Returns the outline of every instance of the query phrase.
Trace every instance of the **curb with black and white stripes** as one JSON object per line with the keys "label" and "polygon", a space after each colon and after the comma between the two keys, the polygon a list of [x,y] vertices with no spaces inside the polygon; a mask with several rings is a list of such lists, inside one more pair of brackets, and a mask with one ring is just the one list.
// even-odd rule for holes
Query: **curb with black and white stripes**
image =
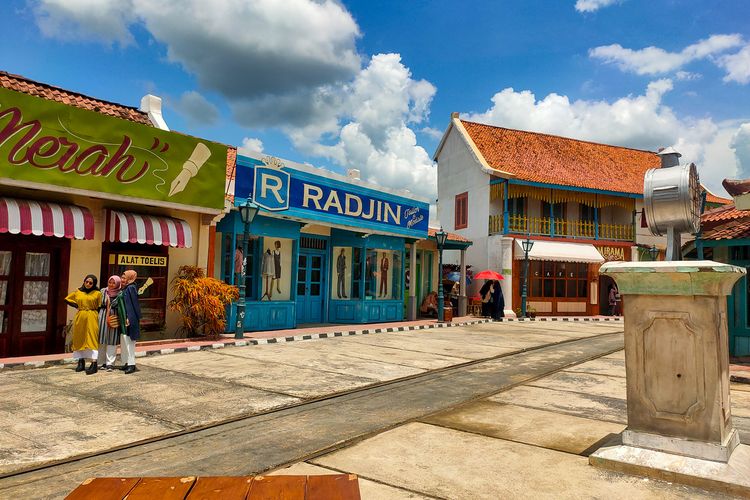
{"label": "curb with black and white stripes", "polygon": [[[492,322],[492,319],[482,318],[480,319],[459,322],[441,323],[435,323],[382,328],[369,328],[357,330],[339,331],[269,338],[265,339],[240,339],[210,344],[157,349],[146,351],[136,351],[136,358],[151,356],[171,354],[175,353],[221,349],[231,347],[238,347],[288,343],[291,342],[363,335],[421,330],[437,328],[458,327]],[[76,359],[70,357],[65,359],[32,361],[0,364],[0,371],[7,370],[30,368],[37,368],[76,363]],[[567,321],[622,321],[622,318],[598,317],[541,317],[537,318],[502,318],[494,321],[502,322]]]}

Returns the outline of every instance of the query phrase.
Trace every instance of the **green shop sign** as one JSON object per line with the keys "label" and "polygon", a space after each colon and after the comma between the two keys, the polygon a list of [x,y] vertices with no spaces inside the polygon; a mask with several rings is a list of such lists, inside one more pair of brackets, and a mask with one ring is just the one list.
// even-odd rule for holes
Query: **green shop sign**
{"label": "green shop sign", "polygon": [[224,205],[225,175],[227,147],[219,144],[143,125],[0,88],[0,178],[51,185],[55,186],[212,209],[222,209]]}

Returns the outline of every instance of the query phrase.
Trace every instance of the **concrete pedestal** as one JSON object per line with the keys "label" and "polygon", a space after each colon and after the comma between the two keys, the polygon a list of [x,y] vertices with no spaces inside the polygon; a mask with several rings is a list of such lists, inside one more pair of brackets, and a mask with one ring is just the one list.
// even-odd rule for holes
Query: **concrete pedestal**
{"label": "concrete pedestal", "polygon": [[[649,450],[673,456],[692,457],[691,468],[702,462],[727,464],[739,443],[738,435],[732,424],[729,388],[729,367],[726,298],[735,282],[744,275],[745,269],[710,261],[677,261],[673,262],[630,262],[604,263],[600,273],[614,278],[624,299],[625,350],[627,385],[628,429],[622,434],[622,453],[609,448],[606,454],[609,462],[615,457],[626,457],[633,465],[647,467],[646,463],[638,464],[638,458],[649,454],[632,450]],[[605,454],[603,449],[591,456],[590,463],[600,466]]]}

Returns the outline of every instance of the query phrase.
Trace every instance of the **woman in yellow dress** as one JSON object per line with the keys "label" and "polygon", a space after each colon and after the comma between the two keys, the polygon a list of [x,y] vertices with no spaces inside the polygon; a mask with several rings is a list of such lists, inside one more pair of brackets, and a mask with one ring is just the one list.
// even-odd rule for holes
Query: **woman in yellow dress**
{"label": "woman in yellow dress", "polygon": [[[101,292],[97,288],[97,278],[93,275],[87,275],[83,282],[83,286],[68,295],[65,300],[68,304],[78,310],[73,320],[72,337],[72,347],[74,359],[78,359],[77,372],[84,371],[88,374],[97,373],[98,337],[99,332],[98,317],[98,312],[102,302]],[[89,368],[85,368],[85,359],[92,359]]]}

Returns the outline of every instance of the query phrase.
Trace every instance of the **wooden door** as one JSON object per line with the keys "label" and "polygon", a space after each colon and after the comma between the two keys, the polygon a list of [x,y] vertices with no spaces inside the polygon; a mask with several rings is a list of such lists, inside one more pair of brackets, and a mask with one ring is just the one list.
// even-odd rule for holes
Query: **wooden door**
{"label": "wooden door", "polygon": [[67,293],[68,263],[70,243],[67,239],[27,236],[3,235],[0,239],[0,357],[30,356],[63,351],[62,330],[65,322],[64,297]]}

